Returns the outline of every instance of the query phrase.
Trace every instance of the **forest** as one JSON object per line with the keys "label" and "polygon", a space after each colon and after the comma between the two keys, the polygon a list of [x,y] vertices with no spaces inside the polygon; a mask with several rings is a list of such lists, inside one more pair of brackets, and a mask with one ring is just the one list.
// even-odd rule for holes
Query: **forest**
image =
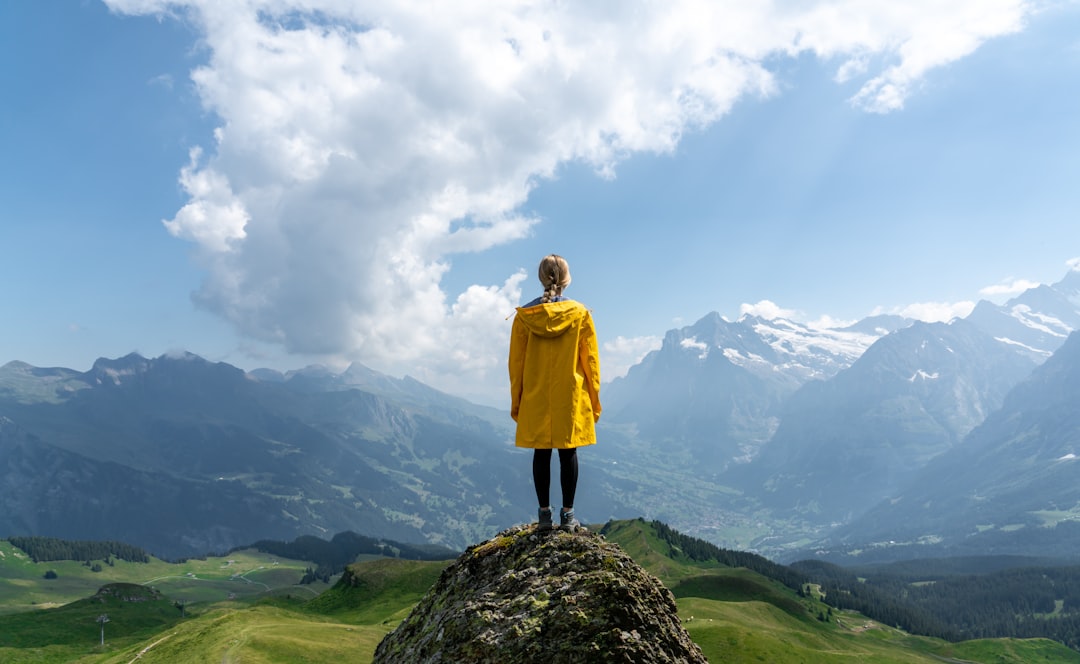
{"label": "forest", "polygon": [[313,536],[300,536],[289,542],[270,540],[260,540],[250,545],[234,549],[252,548],[286,558],[313,562],[317,566],[305,575],[305,583],[315,579],[328,580],[332,576],[341,572],[361,554],[395,557],[412,560],[449,560],[457,557],[460,553],[441,546],[408,544],[363,536],[350,531],[335,534],[329,541]]}
{"label": "forest", "polygon": [[1018,567],[980,573],[951,572],[952,566],[941,566],[935,561],[912,561],[905,569],[854,570],[816,561],[805,561],[791,565],[793,569],[805,575],[807,582],[819,585],[826,603],[836,608],[857,610],[874,619],[916,634],[939,637],[954,641],[988,637],[1049,638],[1080,651],[1080,566],[1070,565],[1051,567]]}
{"label": "forest", "polygon": [[804,575],[789,567],[774,562],[760,555],[748,552],[725,549],[704,540],[683,534],[660,521],[654,519],[650,524],[659,538],[671,547],[669,555],[675,559],[684,558],[694,562],[714,562],[730,567],[743,567],[778,581],[790,588],[797,590],[805,583]]}
{"label": "forest", "polygon": [[72,541],[40,536],[13,536],[6,539],[14,546],[25,552],[34,563],[64,560],[87,562],[98,560],[106,561],[113,558],[131,562],[149,562],[149,555],[141,548],[120,542],[110,541]]}

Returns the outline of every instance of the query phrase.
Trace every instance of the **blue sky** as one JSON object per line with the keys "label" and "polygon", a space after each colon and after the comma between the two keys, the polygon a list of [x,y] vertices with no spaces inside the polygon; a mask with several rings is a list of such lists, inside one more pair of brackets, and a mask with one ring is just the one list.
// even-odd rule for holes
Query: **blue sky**
{"label": "blue sky", "polygon": [[594,308],[608,378],[621,372],[669,330],[716,310],[728,318],[774,307],[801,321],[857,319],[884,310],[935,320],[963,314],[981,297],[1004,301],[1017,287],[1059,281],[1080,249],[1080,6],[1074,2],[908,2],[810,2],[752,8],[746,3],[671,3],[662,14],[653,4],[460,3],[444,15],[405,4],[312,0],[313,13],[290,8],[291,2],[216,3],[145,0],[17,0],[0,4],[0,146],[0,284],[0,359],[87,370],[95,358],[186,350],[248,369],[356,362],[495,404],[505,392],[505,340],[513,307],[538,293],[533,266],[549,251],[568,257],[575,280],[567,293]]}

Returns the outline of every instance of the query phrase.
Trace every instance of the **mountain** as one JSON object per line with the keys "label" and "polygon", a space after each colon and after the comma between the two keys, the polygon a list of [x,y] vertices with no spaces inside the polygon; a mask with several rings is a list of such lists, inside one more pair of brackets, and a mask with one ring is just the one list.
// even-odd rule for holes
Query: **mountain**
{"label": "mountain", "polygon": [[1028,353],[1037,361],[1041,362],[1052,354],[1072,331],[1080,328],[1080,271],[1072,270],[1060,281],[1052,285],[1042,285],[1029,289],[1000,306],[984,301],[979,302],[967,319],[988,334],[1003,343],[1011,345]]}
{"label": "mountain", "polygon": [[762,503],[782,513],[810,514],[819,522],[846,522],[899,489],[932,458],[950,449],[1000,405],[1007,391],[1031,372],[1035,362],[1011,345],[1002,344],[965,320],[948,323],[917,323],[879,339],[853,364],[829,380],[809,382],[783,405],[778,431],[749,465],[733,473],[730,482],[759,497]]}
{"label": "mountain", "polygon": [[1080,332],[1073,332],[1057,352],[1007,395],[1001,408],[990,415],[957,446],[929,462],[923,472],[899,492],[821,543],[821,549],[842,557],[854,549],[867,550],[867,543],[875,542],[876,557],[882,558],[930,553],[955,555],[983,552],[1036,555],[1075,555],[1080,543],[1080,429]]}
{"label": "mountain", "polygon": [[815,541],[856,519],[915,480],[930,461],[956,446],[1002,404],[1006,393],[1057,350],[1071,330],[1080,328],[1080,272],[1070,271],[1059,283],[1030,289],[1001,305],[981,301],[969,317],[946,323],[919,323],[893,316],[872,317],[844,328],[820,331],[782,319],[768,321],[748,315],[732,323],[713,313],[687,327],[667,332],[663,344],[606,389],[603,439],[618,441],[620,464],[635,464],[639,475],[660,475],[686,499],[677,506],[638,492],[632,498],[646,515],[664,520],[685,531],[728,545],[748,547],[772,555],[787,556],[789,547]]}
{"label": "mountain", "polygon": [[457,421],[463,418],[477,418],[505,428],[508,420],[507,413],[494,408],[478,405],[461,398],[437,390],[409,376],[399,379],[388,376],[357,363],[353,363],[345,371],[338,373],[319,365],[313,365],[299,370],[282,373],[267,369],[254,370],[251,375],[261,380],[285,383],[291,390],[313,393],[349,390],[358,390],[372,394],[409,409],[421,411],[438,418]]}
{"label": "mountain", "polygon": [[[938,357],[927,356],[925,327],[912,331],[913,321],[897,316],[872,316],[844,328],[818,329],[781,318],[770,320],[747,315],[732,323],[713,311],[692,325],[667,331],[662,346],[604,389],[605,422],[624,432],[629,430],[650,444],[661,443],[713,473],[753,460],[781,430],[783,420],[806,410],[798,404],[805,399],[829,400],[833,410],[866,410],[871,399],[890,400],[898,396],[878,383],[895,369],[923,396],[914,396],[929,409],[901,427],[939,429],[951,445],[996,407],[1005,391],[1052,354],[1072,330],[1080,328],[1080,271],[1073,270],[1058,283],[1030,289],[1002,305],[981,301],[953,333],[941,333]],[[885,344],[836,386],[824,388],[807,385],[830,381],[853,366],[873,345]],[[947,447],[937,442],[908,461],[916,466]],[[793,421],[785,428],[780,447],[800,445],[790,437],[804,423]],[[800,396],[790,408],[787,402],[804,386],[819,397]],[[962,357],[949,358],[948,343],[958,343]]]}
{"label": "mountain", "polygon": [[[284,540],[351,530],[398,541],[460,547],[534,515],[529,452],[514,448],[509,414],[439,392],[411,378],[394,379],[357,364],[341,373],[317,366],[291,372],[245,371],[184,353],[149,359],[138,355],[98,360],[88,372],[10,362],[0,372],[0,534],[125,540],[165,557],[199,555],[262,539]],[[896,520],[910,519],[923,533],[934,530],[914,513],[889,510],[911,507],[923,481],[944,483],[949,474],[921,476],[1004,423],[993,414],[1008,405],[1005,395],[1062,347],[1069,332],[1080,327],[1080,272],[1071,272],[1057,284],[1030,289],[1001,306],[982,301],[966,319],[928,325],[893,316],[875,316],[843,328],[821,330],[787,320],[746,316],[731,322],[714,313],[665,335],[662,346],[603,389],[598,445],[583,451],[578,514],[593,521],[644,515],[714,542],[780,556],[811,541],[853,547],[893,532]],[[980,516],[999,537],[1028,522],[1011,520],[1006,502],[983,502],[1004,513]],[[1045,488],[1060,489],[1057,511],[1072,514],[1065,484],[1044,476]],[[985,476],[1006,477],[1018,460],[989,455],[1005,466],[985,469]],[[935,505],[967,510],[962,500],[940,500]],[[1028,530],[1030,538],[1050,531]]]}
{"label": "mountain", "polygon": [[[1061,282],[1029,289],[1000,306],[982,301],[967,318],[946,324],[914,324],[879,339],[851,367],[822,382],[809,382],[785,403],[778,430],[751,465],[722,479],[758,499],[774,518],[798,516],[819,533],[838,526],[836,537],[848,542],[903,541],[924,525],[914,512],[892,520],[886,516],[899,508],[901,495],[911,483],[926,483],[938,490],[947,490],[968,458],[966,437],[982,424],[993,425],[995,411],[1005,405],[1005,395],[1059,349],[1072,330],[1080,328],[1080,272],[1070,271]],[[960,461],[946,473],[933,474],[933,466],[955,448]],[[950,515],[938,501],[933,513],[940,523],[930,529],[948,529]],[[806,530],[772,539],[772,547],[807,536]],[[1003,460],[996,471],[1008,476],[1013,471],[1014,461]],[[1006,514],[998,514],[986,523],[1001,523]],[[879,520],[901,529],[877,528]],[[979,540],[990,547],[990,533]]]}
{"label": "mountain", "polygon": [[747,315],[732,323],[713,312],[692,325],[666,333],[661,349],[651,352],[623,378],[616,379],[604,390],[605,422],[633,426],[638,435],[652,444],[660,443],[708,467],[710,472],[720,472],[733,463],[749,461],[777,429],[781,404],[808,380],[831,377],[854,362],[878,338],[911,322],[897,317],[877,317],[845,329],[818,330],[780,318],[770,320]]}
{"label": "mountain", "polygon": [[230,481],[212,482],[180,478],[167,473],[138,470],[119,463],[91,458],[50,445],[22,429],[6,417],[0,417],[0,531],[9,536],[21,534],[59,535],[76,540],[113,539],[134,542],[149,549],[177,556],[223,550],[234,544],[233,537],[239,533],[279,532],[291,526],[273,499],[247,490],[239,483]]}
{"label": "mountain", "polygon": [[[509,416],[500,424],[493,412],[412,382],[367,374],[368,383],[379,382],[383,396],[353,386],[364,372],[357,366],[342,376],[311,370],[275,377],[265,372],[255,375],[187,353],[149,359],[133,354],[119,359],[100,359],[85,374],[65,369],[40,369],[16,361],[0,368],[0,472],[0,533],[7,535],[37,534],[70,539],[114,539],[136,544],[164,557],[200,555],[263,539],[287,540],[302,535],[326,535],[348,530],[404,542],[439,544],[455,548],[531,515],[533,502],[529,456],[513,446]],[[590,500],[590,515],[626,515],[614,497],[597,492]]]}

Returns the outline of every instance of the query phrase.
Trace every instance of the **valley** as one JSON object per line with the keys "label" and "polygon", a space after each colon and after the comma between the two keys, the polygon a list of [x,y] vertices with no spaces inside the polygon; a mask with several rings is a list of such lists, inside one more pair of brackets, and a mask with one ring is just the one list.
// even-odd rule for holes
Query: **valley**
{"label": "valley", "polygon": [[[86,601],[112,582],[153,588],[159,612],[129,642],[162,653],[208,635],[174,616],[181,608],[243,632],[220,643],[281,638],[295,628],[294,644],[267,647],[274,652],[317,647],[303,636],[308,619],[342,629],[357,648],[372,648],[406,608],[385,596],[364,609],[332,592],[346,562],[311,570],[303,553],[249,554],[237,548],[261,541],[314,543],[344,532],[365,533],[383,547],[375,552],[458,551],[532,515],[528,452],[514,448],[507,414],[438,392],[412,379],[395,379],[356,365],[340,374],[316,366],[286,374],[262,370],[249,373],[187,353],[100,359],[87,373],[9,362],[0,371],[0,535],[125,542],[148,551],[155,563],[57,561],[50,580],[38,566],[4,566],[0,605],[18,634],[39,634],[25,616],[92,614]],[[780,563],[801,561],[857,567],[902,561],[999,555],[1053,558],[1055,565],[1076,565],[1080,541],[1075,470],[1080,434],[1080,336],[1071,331],[1080,304],[1077,271],[1064,280],[996,307],[979,305],[979,316],[946,324],[919,324],[890,317],[823,334],[780,320],[706,318],[667,335],[665,345],[608,386],[598,445],[583,452],[579,514],[593,524],[645,517],[715,545]],[[694,612],[691,633],[718,648],[741,618],[700,600],[717,601],[715,581],[679,579],[700,572],[657,558],[655,572]],[[857,617],[830,623],[828,636],[888,633],[861,603]],[[1008,616],[978,619],[1004,635],[1039,636],[1017,630]],[[1055,616],[1061,597],[1040,599],[1040,616]],[[727,614],[722,631],[700,618]],[[7,545],[0,559],[15,564],[19,554]],[[258,637],[263,619],[283,627]],[[1033,314],[1036,302],[1063,308]],[[908,626],[926,623],[920,608]],[[1053,637],[1071,643],[1068,626]],[[423,591],[409,580],[413,602]],[[390,567],[364,567],[394,576]]]}
{"label": "valley", "polygon": [[[274,663],[297,662],[370,661],[376,645],[403,618],[437,578],[446,563],[381,558],[357,561],[330,584],[295,585],[310,561],[287,560],[249,550],[202,561],[136,563],[114,568],[108,583],[76,600],[66,601],[105,579],[76,562],[70,568],[54,563],[26,563],[5,542],[0,567],[5,579],[20,577],[29,597],[35,595],[47,565],[63,570],[72,586],[53,598],[59,606],[15,611],[17,603],[6,602],[0,620],[0,657],[6,662],[82,662],[91,663],[243,661]],[[721,557],[734,556],[729,563],[720,562],[706,545],[655,523],[633,520],[608,523],[601,531],[673,592],[683,625],[712,662],[860,662],[938,662],[950,659],[984,663],[1079,662],[1080,654],[1046,639],[982,639],[955,643],[911,634],[854,611],[831,608],[814,592],[798,592],[776,578],[748,568],[741,563],[784,577],[785,569],[751,554],[721,551]],[[191,574],[208,584],[201,599],[190,599],[182,616],[175,599],[180,593],[191,597],[192,584],[167,579],[191,579]],[[244,568],[249,580],[266,585],[257,590],[234,578]],[[104,647],[99,642],[99,615],[108,614]],[[157,575],[153,590],[130,579]]]}

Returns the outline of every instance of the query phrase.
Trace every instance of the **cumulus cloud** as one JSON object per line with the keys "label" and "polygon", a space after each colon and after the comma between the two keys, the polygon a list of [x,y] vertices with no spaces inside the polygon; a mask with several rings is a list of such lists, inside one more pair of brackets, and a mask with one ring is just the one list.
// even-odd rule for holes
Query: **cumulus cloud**
{"label": "cumulus cloud", "polygon": [[982,296],[990,297],[1002,295],[1014,295],[1039,286],[1040,283],[1024,279],[1008,278],[997,284],[982,288],[979,292]]}
{"label": "cumulus cloud", "polygon": [[200,169],[198,163],[202,152],[200,148],[190,150],[190,164],[181,170],[180,184],[191,200],[176,215],[174,219],[163,223],[174,236],[194,241],[211,252],[229,252],[233,241],[243,239],[246,235],[245,230],[249,216],[242,201],[233,194],[226,176],[213,170]]}
{"label": "cumulus cloud", "polygon": [[[832,6],[826,12],[831,18],[841,11],[848,17],[847,28],[856,31],[854,38],[863,41],[862,46],[870,45],[868,52],[894,53],[898,59],[864,84],[852,99],[853,104],[871,112],[889,112],[902,108],[905,100],[929,71],[957,60],[972,53],[989,37],[1016,32],[1021,29],[1031,3],[1008,0],[990,0],[979,2],[936,3],[932,0],[899,3],[891,2],[869,3],[862,13],[855,7],[857,0]],[[865,71],[865,52],[859,52],[855,46],[854,56],[846,57],[841,69],[844,73]],[[860,27],[891,25],[895,30],[873,31],[873,35],[860,34]],[[833,34],[839,45],[844,42],[838,35]]]}
{"label": "cumulus cloud", "polygon": [[783,308],[769,300],[762,300],[755,304],[744,303],[740,305],[740,316],[746,315],[759,317],[766,320],[773,320],[779,318],[794,320],[798,319],[799,315],[797,311]]}
{"label": "cumulus cloud", "polygon": [[780,318],[804,325],[815,330],[829,330],[847,327],[854,324],[858,320],[848,319],[839,319],[827,314],[823,314],[814,319],[809,319],[804,312],[792,309],[786,309],[769,300],[762,300],[755,304],[744,303],[740,305],[740,316],[747,315],[759,317],[766,320],[774,320]]}
{"label": "cumulus cloud", "polygon": [[823,314],[816,319],[805,323],[809,328],[821,330],[827,330],[844,328],[855,324],[858,320],[850,319],[837,319],[827,314]]}
{"label": "cumulus cloud", "polygon": [[275,343],[294,353],[354,359],[384,370],[411,373],[447,390],[462,382],[505,381],[501,365],[508,329],[505,317],[520,298],[520,276],[512,273],[503,284],[474,286],[458,294],[444,292],[442,282],[454,254],[477,252],[527,236],[538,221],[519,212],[534,186],[568,161],[589,163],[601,176],[612,177],[619,162],[637,152],[671,152],[686,132],[719,120],[740,98],[773,95],[779,88],[768,63],[808,52],[837,68],[837,80],[859,84],[851,103],[875,113],[899,109],[927,72],[964,56],[989,38],[1019,30],[1030,7],[1024,0],[915,1],[843,0],[792,3],[696,2],[541,3],[505,0],[429,3],[346,0],[104,0],[113,11],[178,18],[198,29],[207,61],[190,73],[204,108],[219,120],[213,144],[195,148],[179,179],[188,201],[165,225],[171,234],[195,244],[207,277],[194,299],[253,339]]}
{"label": "cumulus cloud", "polygon": [[1067,266],[1073,271],[1080,271],[1080,256],[1066,261]]}
{"label": "cumulus cloud", "polygon": [[615,378],[625,376],[630,368],[641,361],[648,353],[661,347],[663,341],[661,337],[655,336],[625,337],[618,335],[615,339],[602,343],[600,348],[602,377],[604,382],[608,382]]}
{"label": "cumulus cloud", "polygon": [[947,322],[953,319],[966,317],[975,308],[975,303],[970,301],[950,302],[931,302],[915,303],[889,309],[878,308],[870,315],[891,314],[898,315],[915,320],[927,322]]}

